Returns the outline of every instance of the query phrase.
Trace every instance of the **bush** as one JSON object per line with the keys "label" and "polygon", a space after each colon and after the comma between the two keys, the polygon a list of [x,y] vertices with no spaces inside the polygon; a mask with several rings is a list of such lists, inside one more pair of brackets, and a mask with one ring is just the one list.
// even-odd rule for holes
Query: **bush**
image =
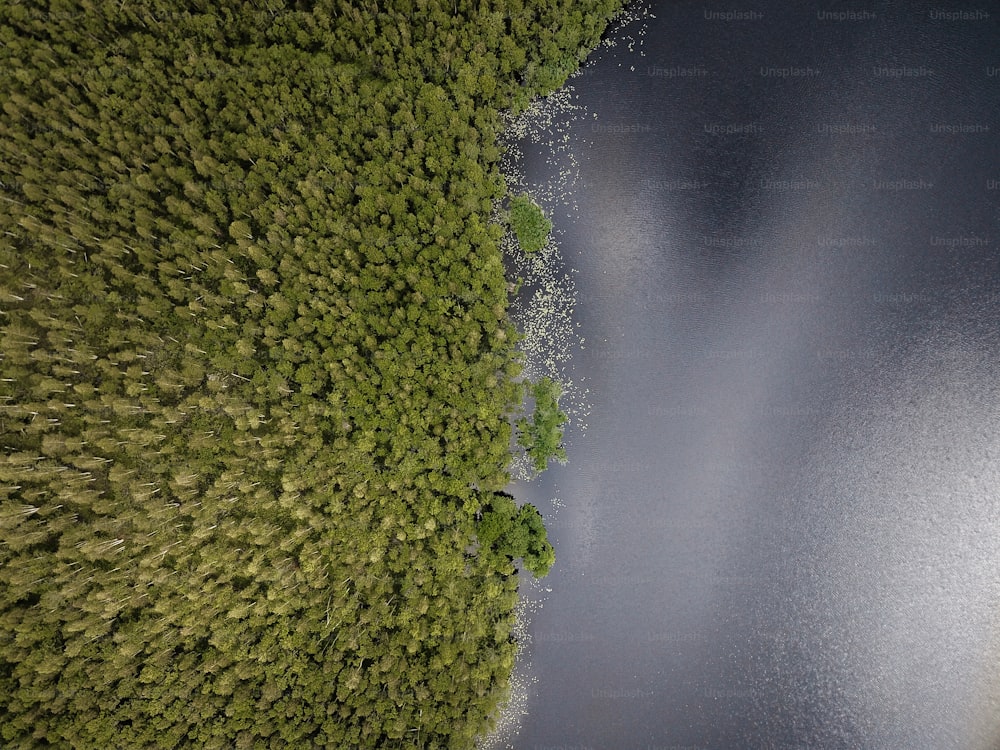
{"label": "bush", "polygon": [[552,228],[552,224],[544,215],[540,207],[525,193],[514,197],[511,201],[510,219],[513,230],[522,249],[527,253],[532,253],[542,249],[545,245]]}

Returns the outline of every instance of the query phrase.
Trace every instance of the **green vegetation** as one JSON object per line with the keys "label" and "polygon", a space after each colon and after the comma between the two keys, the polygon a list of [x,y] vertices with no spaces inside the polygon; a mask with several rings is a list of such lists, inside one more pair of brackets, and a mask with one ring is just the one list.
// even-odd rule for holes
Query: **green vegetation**
{"label": "green vegetation", "polygon": [[520,246],[525,253],[532,253],[541,250],[545,245],[552,228],[552,223],[544,215],[541,208],[526,194],[521,194],[511,198],[510,218],[511,224]]}
{"label": "green vegetation", "polygon": [[508,481],[510,416],[521,391],[498,242],[503,231],[485,218],[506,192],[498,168],[499,108],[521,105],[553,83],[548,61],[576,59],[595,42],[616,2],[404,2],[358,8],[341,1],[301,2],[54,0],[0,3],[0,568],[0,746],[23,748],[468,747],[504,698],[516,648],[510,637],[517,586],[502,555],[517,550],[540,573],[547,559],[536,521],[524,519],[528,543],[506,531],[476,553],[477,520]]}
{"label": "green vegetation", "polygon": [[483,510],[477,529],[478,540],[482,550],[486,550],[507,560],[522,558],[525,566],[535,577],[545,577],[555,559],[554,550],[547,540],[547,534],[540,514],[532,504],[525,504],[518,508],[511,496],[506,493],[493,493]]}
{"label": "green vegetation", "polygon": [[566,454],[562,442],[563,433],[562,428],[568,417],[559,409],[558,400],[562,392],[560,384],[546,376],[530,387],[530,391],[535,403],[532,419],[522,418],[517,421],[518,435],[518,443],[526,449],[536,471],[545,471],[551,458],[565,462]]}

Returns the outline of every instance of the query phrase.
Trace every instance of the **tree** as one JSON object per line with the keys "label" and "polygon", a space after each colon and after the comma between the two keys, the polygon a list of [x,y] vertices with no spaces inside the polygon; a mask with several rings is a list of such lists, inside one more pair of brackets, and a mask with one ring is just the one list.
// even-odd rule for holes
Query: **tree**
{"label": "tree", "polygon": [[501,492],[491,494],[477,525],[477,538],[482,548],[499,557],[501,561],[505,558],[522,558],[525,566],[536,577],[545,577],[555,559],[554,550],[548,541],[544,523],[537,508],[527,503],[518,508],[509,494]]}
{"label": "tree", "polygon": [[562,444],[563,426],[567,420],[566,414],[559,409],[558,400],[562,391],[560,384],[546,376],[530,387],[530,391],[535,403],[531,422],[526,418],[518,419],[517,426],[519,431],[518,444],[526,449],[536,471],[544,471],[552,457],[564,463],[567,455]]}

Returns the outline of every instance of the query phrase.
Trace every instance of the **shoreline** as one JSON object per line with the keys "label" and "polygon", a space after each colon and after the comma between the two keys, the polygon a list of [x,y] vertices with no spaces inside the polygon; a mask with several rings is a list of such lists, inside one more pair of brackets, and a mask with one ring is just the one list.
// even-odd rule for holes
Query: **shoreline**
{"label": "shoreline", "polygon": [[[509,303],[507,319],[523,337],[516,347],[523,357],[520,381],[532,381],[546,376],[559,382],[564,390],[560,405],[569,417],[564,427],[575,425],[584,432],[590,410],[587,399],[589,391],[571,379],[566,370],[575,349],[583,348],[584,339],[578,333],[573,314],[576,306],[576,289],[559,246],[560,224],[556,209],[578,210],[573,197],[580,164],[571,148],[570,126],[587,113],[575,101],[573,82],[593,60],[595,51],[616,47],[626,26],[649,16],[649,9],[623,4],[611,15],[595,47],[557,90],[535,99],[520,113],[501,112],[504,128],[497,138],[503,149],[499,167],[508,192],[493,205],[490,221],[504,226],[507,216],[501,205],[511,195],[526,193],[541,206],[554,225],[543,249],[526,254],[518,245],[512,229],[506,225],[500,248],[509,292],[518,291]],[[513,750],[523,717],[528,715],[538,676],[534,673],[531,657],[532,638],[530,631],[532,618],[543,606],[550,588],[528,574],[520,575],[511,636],[518,645],[506,699],[499,706],[493,730],[477,738],[476,750]],[[545,146],[550,155],[546,162],[566,161],[554,180],[540,185],[528,184],[524,170],[525,154],[520,146],[526,142]],[[511,453],[511,481],[507,491],[518,481],[530,482],[535,475],[526,454],[520,451]],[[564,504],[559,498],[551,498],[551,508],[545,508],[548,525]],[[631,52],[637,40],[630,36],[624,38]],[[531,588],[530,595],[521,586],[525,584]]]}

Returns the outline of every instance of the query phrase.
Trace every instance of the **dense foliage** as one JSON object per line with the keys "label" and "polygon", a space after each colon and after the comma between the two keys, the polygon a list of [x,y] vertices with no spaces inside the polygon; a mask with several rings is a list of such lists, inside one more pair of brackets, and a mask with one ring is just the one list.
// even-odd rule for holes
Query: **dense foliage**
{"label": "dense foliage", "polygon": [[498,107],[517,106],[560,81],[597,37],[613,1],[403,2],[354,7],[345,2],[158,0],[11,1],[0,4],[0,446],[0,745],[7,747],[466,747],[502,700],[515,652],[510,629],[517,585],[501,555],[474,543],[477,518],[507,481],[510,408],[521,396],[496,228],[484,218],[506,190],[497,168]]}
{"label": "dense foliage", "polygon": [[477,534],[481,555],[490,553],[500,556],[502,562],[506,557],[508,567],[514,558],[522,558],[525,567],[535,576],[544,577],[548,572],[555,559],[554,550],[549,542],[541,515],[533,505],[526,503],[518,508],[510,494],[500,492],[492,494],[484,508],[477,530]]}
{"label": "dense foliage", "polygon": [[531,385],[530,392],[534,402],[534,410],[531,419],[522,418],[517,421],[519,444],[524,447],[536,471],[542,471],[547,468],[549,460],[554,459],[561,461],[566,461],[565,449],[562,443],[564,425],[567,420],[567,415],[559,409],[558,399],[562,394],[560,383],[544,376],[538,382]]}
{"label": "dense foliage", "polygon": [[545,217],[541,208],[527,194],[520,194],[511,198],[510,215],[510,221],[519,245],[524,252],[531,253],[541,250],[545,245],[552,228],[552,223]]}

